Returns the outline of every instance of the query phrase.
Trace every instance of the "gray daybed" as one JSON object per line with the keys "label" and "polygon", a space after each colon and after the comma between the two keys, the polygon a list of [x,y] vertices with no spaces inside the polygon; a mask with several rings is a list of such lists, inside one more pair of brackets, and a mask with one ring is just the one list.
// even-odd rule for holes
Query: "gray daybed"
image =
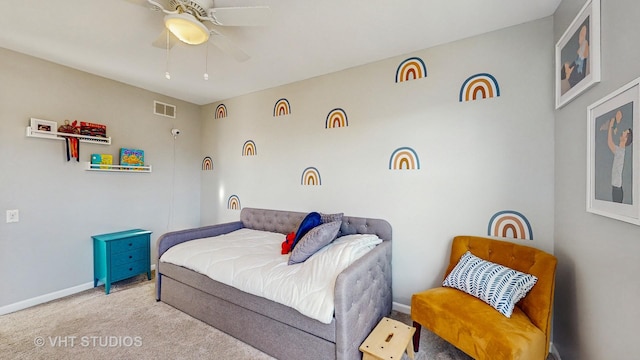
{"label": "gray daybed", "polygon": [[392,304],[391,281],[391,226],[385,220],[344,216],[338,236],[353,234],[375,234],[384,241],[341,272],[336,280],[334,293],[335,299],[335,311],[333,320],[329,325],[305,316],[294,309],[267,299],[246,293],[235,288],[215,281],[206,276],[183,267],[159,261],[162,254],[176,244],[195,239],[215,236],[244,228],[281,233],[286,234],[297,229],[307,213],[249,208],[243,208],[240,215],[240,221],[167,233],[158,238],[158,251],[156,284],[157,300],[162,301],[235,337],[278,359],[304,360],[321,359],[353,360],[362,358],[358,348],[381,318],[390,314]]}

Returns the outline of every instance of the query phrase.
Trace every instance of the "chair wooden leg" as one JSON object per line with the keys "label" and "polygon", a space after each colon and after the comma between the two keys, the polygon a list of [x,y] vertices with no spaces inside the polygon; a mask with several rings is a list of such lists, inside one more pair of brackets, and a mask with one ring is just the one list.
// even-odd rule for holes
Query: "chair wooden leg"
{"label": "chair wooden leg", "polygon": [[421,325],[415,321],[413,321],[413,327],[416,329],[414,334],[413,337],[413,342],[414,352],[416,352],[416,354],[419,350],[420,336],[421,329]]}

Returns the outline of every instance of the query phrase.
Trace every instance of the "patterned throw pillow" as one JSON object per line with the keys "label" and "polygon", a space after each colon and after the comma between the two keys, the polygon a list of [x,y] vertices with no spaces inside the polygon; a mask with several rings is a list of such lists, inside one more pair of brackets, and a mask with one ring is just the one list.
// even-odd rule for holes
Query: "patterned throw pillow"
{"label": "patterned throw pillow", "polygon": [[293,250],[289,258],[288,263],[290,265],[300,263],[305,261],[319,250],[330,243],[336,238],[342,222],[339,221],[332,222],[320,225],[312,229],[303,236]]}
{"label": "patterned throw pillow", "polygon": [[524,297],[537,282],[537,277],[494,263],[479,258],[467,251],[443,282],[443,286],[456,288],[478,298],[493,307],[505,316],[510,318],[516,303]]}

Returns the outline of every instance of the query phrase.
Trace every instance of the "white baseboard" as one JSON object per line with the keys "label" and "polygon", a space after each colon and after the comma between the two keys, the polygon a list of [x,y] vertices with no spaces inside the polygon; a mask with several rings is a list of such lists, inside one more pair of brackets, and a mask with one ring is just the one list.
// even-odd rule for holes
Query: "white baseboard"
{"label": "white baseboard", "polygon": [[80,285],[46,294],[0,307],[0,315],[3,315],[24,309],[54,300],[93,288],[93,282],[89,282]]}
{"label": "white baseboard", "polygon": [[[37,305],[71,295],[93,288],[93,282],[89,282],[83,284],[35,297],[0,307],[0,316],[28,308]],[[151,265],[151,271],[155,270],[155,264]]]}
{"label": "white baseboard", "polygon": [[553,356],[555,360],[561,360],[561,358],[559,353],[557,349],[553,343],[552,341],[550,344],[550,352]]}
{"label": "white baseboard", "polygon": [[409,314],[411,313],[411,307],[407,305],[395,302],[393,302],[392,305],[392,310],[394,310],[402,313]]}

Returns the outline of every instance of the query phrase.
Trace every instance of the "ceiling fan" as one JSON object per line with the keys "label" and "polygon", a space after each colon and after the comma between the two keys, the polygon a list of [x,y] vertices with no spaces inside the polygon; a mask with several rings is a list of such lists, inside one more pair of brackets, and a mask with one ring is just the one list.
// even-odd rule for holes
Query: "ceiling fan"
{"label": "ceiling fan", "polygon": [[165,28],[163,32],[152,44],[160,48],[170,48],[179,41],[191,45],[198,45],[210,41],[224,52],[232,56],[238,61],[245,61],[249,59],[248,55],[222,34],[216,30],[216,26],[262,26],[267,24],[272,10],[267,6],[227,7],[214,7],[214,0],[132,0],[136,2],[148,6],[153,10],[164,13],[164,20]]}

